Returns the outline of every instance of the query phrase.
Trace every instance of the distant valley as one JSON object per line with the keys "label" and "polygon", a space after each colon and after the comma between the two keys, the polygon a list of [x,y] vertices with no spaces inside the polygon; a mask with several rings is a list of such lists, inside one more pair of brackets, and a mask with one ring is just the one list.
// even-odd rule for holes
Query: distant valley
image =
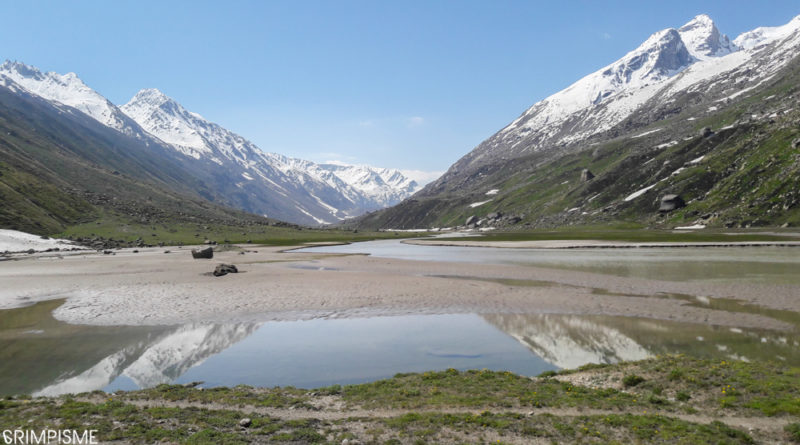
{"label": "distant valley", "polygon": [[[0,179],[0,193],[7,204],[0,219],[5,227],[47,232],[72,221],[71,212],[85,213],[97,203],[96,194],[121,202],[131,189],[107,194],[99,184],[106,183],[98,169],[118,177],[134,177],[144,187],[153,187],[171,193],[185,194],[223,206],[282,221],[310,226],[331,224],[397,203],[418,189],[418,184],[397,170],[360,165],[320,164],[263,151],[244,138],[188,110],[156,89],[143,89],[128,103],[119,108],[85,84],[74,74],[45,73],[23,63],[6,61],[0,68],[0,87],[6,112],[0,121],[0,172],[7,171]],[[85,166],[79,178],[64,182],[64,173],[50,177],[65,161],[57,159],[69,151],[70,161]],[[115,163],[116,154],[139,159],[136,164]],[[75,203],[76,208],[46,204],[51,198],[60,203]],[[102,132],[102,140],[87,144],[84,140]],[[129,197],[134,200],[153,200],[140,195]],[[70,150],[68,146],[79,141],[80,149]],[[47,142],[37,139],[48,130]]]}

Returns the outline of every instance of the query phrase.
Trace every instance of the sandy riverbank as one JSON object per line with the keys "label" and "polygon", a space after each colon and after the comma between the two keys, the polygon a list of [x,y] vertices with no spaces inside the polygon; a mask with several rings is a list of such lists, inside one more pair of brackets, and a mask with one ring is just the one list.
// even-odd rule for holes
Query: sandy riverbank
{"label": "sandy riverbank", "polygon": [[[733,326],[787,329],[790,325],[758,314],[734,313],[687,305],[686,301],[664,298],[662,294],[683,294],[687,296],[735,298],[776,309],[800,310],[799,286],[777,285],[668,282],[535,267],[396,260],[357,255],[349,256],[281,251],[286,248],[241,246],[241,251],[217,252],[213,260],[193,260],[187,248],[157,248],[119,251],[114,255],[35,256],[0,263],[0,310],[54,298],[67,298],[67,302],[55,312],[56,318],[72,323],[106,325],[151,325],[203,321],[215,322],[422,313],[556,313],[621,315]],[[209,273],[220,262],[237,264],[241,273],[216,278]],[[502,280],[525,280],[510,284]]]}

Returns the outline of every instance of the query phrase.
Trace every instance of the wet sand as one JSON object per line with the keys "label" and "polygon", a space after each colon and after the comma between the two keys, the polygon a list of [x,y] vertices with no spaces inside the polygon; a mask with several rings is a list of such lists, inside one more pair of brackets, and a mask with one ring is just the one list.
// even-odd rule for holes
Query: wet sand
{"label": "wet sand", "polygon": [[[759,314],[726,312],[687,304],[686,297],[734,298],[775,309],[800,311],[800,287],[791,285],[739,284],[658,281],[539,267],[397,260],[357,255],[281,252],[287,248],[243,246],[244,256],[239,251],[217,252],[212,260],[194,260],[187,247],[141,249],[138,254],[127,248],[113,254],[41,255],[0,262],[0,310],[55,298],[66,298],[67,302],[54,312],[56,318],[70,323],[101,325],[161,325],[200,321],[294,320],[299,319],[431,313],[551,313],[619,315],[753,328],[791,329],[792,325]],[[220,263],[236,264],[241,273],[216,278],[209,273]],[[665,298],[663,294],[684,294],[684,300]]]}

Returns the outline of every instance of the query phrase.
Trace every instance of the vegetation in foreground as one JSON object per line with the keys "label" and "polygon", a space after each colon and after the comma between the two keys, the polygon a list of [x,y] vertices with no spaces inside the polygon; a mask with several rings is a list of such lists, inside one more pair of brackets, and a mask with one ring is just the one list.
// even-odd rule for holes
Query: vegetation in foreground
{"label": "vegetation in foreground", "polygon": [[96,429],[102,440],[142,443],[162,442],[179,443],[609,443],[721,443],[800,442],[800,370],[775,362],[754,363],[698,359],[681,356],[668,356],[614,365],[589,365],[576,370],[549,372],[531,379],[506,372],[450,370],[417,374],[400,374],[391,379],[356,385],[328,387],[310,391],[288,387],[267,389],[242,386],[204,389],[190,385],[164,385],[146,390],[108,394],[100,392],[54,398],[11,398],[0,402],[0,424],[5,428],[57,428]]}

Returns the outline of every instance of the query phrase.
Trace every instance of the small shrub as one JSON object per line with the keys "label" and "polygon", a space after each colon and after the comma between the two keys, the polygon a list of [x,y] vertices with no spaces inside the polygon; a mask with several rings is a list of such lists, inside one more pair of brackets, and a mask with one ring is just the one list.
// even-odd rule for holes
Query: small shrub
{"label": "small shrub", "polygon": [[785,426],[784,430],[788,435],[790,440],[797,443],[800,443],[800,423],[793,423]]}
{"label": "small shrub", "polygon": [[320,393],[328,395],[338,395],[342,393],[342,386],[338,384],[336,384],[323,388],[322,387],[319,391]]}
{"label": "small shrub", "polygon": [[691,398],[690,394],[684,391],[680,391],[676,394],[676,398],[678,401],[685,402],[691,399]]}
{"label": "small shrub", "polygon": [[676,368],[671,370],[668,376],[669,381],[674,381],[679,380],[684,377],[684,371],[678,368]]}
{"label": "small shrub", "polygon": [[623,377],[622,381],[623,385],[627,388],[636,386],[641,383],[645,381],[645,379],[637,375],[633,374],[629,375],[627,375]]}

